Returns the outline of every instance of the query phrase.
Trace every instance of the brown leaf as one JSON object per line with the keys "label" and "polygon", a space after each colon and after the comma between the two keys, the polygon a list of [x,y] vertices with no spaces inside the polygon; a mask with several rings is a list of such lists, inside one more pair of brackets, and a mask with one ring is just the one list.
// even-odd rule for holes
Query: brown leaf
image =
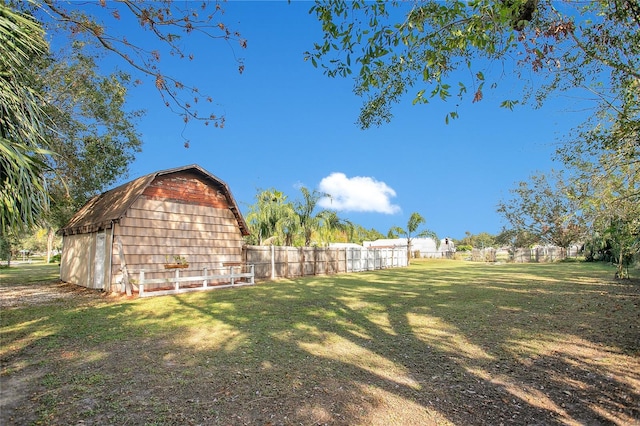
{"label": "brown leaf", "polygon": [[481,101],[483,97],[482,91],[479,88],[475,93],[472,103],[473,101],[473,103]]}

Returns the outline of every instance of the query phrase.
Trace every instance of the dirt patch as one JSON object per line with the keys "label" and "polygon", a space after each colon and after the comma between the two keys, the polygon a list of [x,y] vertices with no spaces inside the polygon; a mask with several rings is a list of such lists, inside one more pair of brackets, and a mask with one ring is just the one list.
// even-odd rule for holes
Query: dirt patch
{"label": "dirt patch", "polygon": [[104,296],[98,291],[75,285],[58,281],[56,282],[47,282],[33,283],[26,285],[0,285],[0,308],[4,309],[23,306],[34,306],[53,303],[57,301],[62,301],[66,299],[80,299],[93,300]]}

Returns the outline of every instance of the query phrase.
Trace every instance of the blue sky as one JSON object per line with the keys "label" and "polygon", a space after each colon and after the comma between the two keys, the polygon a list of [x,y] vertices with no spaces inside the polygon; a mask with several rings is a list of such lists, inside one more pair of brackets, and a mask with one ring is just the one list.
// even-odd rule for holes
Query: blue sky
{"label": "blue sky", "polygon": [[[174,75],[214,98],[217,113],[225,114],[226,124],[222,130],[194,122],[185,129],[182,120],[166,110],[150,79],[131,91],[130,107],[147,111],[138,125],[145,146],[130,169],[129,179],[156,171],[196,163],[227,183],[244,214],[260,189],[276,188],[293,200],[300,196],[299,185],[332,193],[333,207],[342,218],[386,234],[391,226],[405,226],[410,215],[418,211],[426,220],[425,226],[442,237],[463,238],[465,231],[498,233],[504,223],[496,211],[497,202],[508,196],[510,188],[533,173],[561,167],[551,160],[557,144],[582,117],[572,110],[570,99],[556,100],[537,110],[525,105],[509,112],[498,106],[503,99],[517,97],[521,85],[507,76],[501,83],[499,92],[485,92],[485,99],[478,103],[461,103],[458,108],[460,118],[445,124],[445,114],[454,108],[456,100],[412,106],[410,99],[394,107],[392,123],[363,131],[355,124],[362,101],[352,93],[353,81],[349,79],[329,78],[304,59],[304,52],[322,40],[320,24],[309,12],[312,2],[228,2],[220,20],[230,27],[239,30],[248,43],[247,49],[240,49],[235,42],[209,41],[196,37],[185,39],[186,50],[195,53],[194,61],[163,59],[162,65]],[[131,38],[139,31],[138,24],[122,21],[119,28]],[[233,55],[244,58],[245,70],[240,76]],[[183,148],[185,138],[189,140],[190,148]]]}

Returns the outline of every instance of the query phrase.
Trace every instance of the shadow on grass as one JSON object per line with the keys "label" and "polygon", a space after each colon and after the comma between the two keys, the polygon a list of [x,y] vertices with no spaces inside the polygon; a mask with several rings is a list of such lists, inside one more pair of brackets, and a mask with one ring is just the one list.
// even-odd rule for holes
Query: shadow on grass
{"label": "shadow on grass", "polygon": [[604,279],[610,271],[581,264],[555,265],[480,265],[455,262],[421,263],[409,268],[267,283],[239,289],[138,300],[99,300],[92,304],[13,309],[2,317],[2,378],[26,394],[8,395],[3,385],[3,407],[11,409],[2,424],[37,422],[57,424],[83,421],[87,424],[417,424],[629,424],[640,421],[640,385],[638,288]]}

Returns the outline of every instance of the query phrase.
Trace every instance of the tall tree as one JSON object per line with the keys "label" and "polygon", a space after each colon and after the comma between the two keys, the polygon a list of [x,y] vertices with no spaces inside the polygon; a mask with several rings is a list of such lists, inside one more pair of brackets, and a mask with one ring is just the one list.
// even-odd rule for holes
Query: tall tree
{"label": "tall tree", "polygon": [[604,246],[610,247],[617,266],[616,278],[628,278],[628,266],[634,257],[640,255],[640,153],[639,132],[634,140],[615,141],[615,147],[605,146],[599,156],[586,155],[573,157],[571,164],[579,171],[572,183],[572,185],[581,203],[584,215],[590,226],[591,233],[588,237],[591,243],[599,242]]}
{"label": "tall tree", "polygon": [[81,50],[73,50],[66,55],[59,55],[42,72],[47,82],[45,89],[51,107],[48,113],[56,123],[55,131],[47,134],[51,148],[58,154],[50,159],[51,167],[57,170],[58,174],[69,186],[73,186],[73,193],[86,199],[105,187],[126,178],[129,164],[133,161],[142,144],[135,127],[137,119],[142,116],[142,111],[129,111],[125,106],[130,75],[120,72],[104,75],[98,71],[94,58],[85,56]]}
{"label": "tall tree", "polygon": [[307,188],[301,185],[300,189],[302,196],[302,200],[298,200],[294,205],[295,212],[297,213],[301,230],[304,237],[304,245],[308,247],[311,246],[313,233],[321,227],[323,218],[330,212],[326,210],[322,210],[316,213],[316,208],[320,199],[330,195],[316,190],[311,191]]}
{"label": "tall tree", "polygon": [[19,245],[20,240],[17,235],[15,230],[11,229],[12,230],[6,230],[0,234],[0,258],[6,259],[7,263],[7,267],[10,267],[13,256]]}
{"label": "tall tree", "polygon": [[48,46],[44,39],[44,33],[40,25],[30,17],[12,10],[3,1],[0,5],[0,237],[7,239],[9,233],[16,233],[33,225],[41,213],[47,209],[49,199],[43,175],[46,169],[45,157],[48,153],[44,132],[49,123],[43,108],[44,102],[41,95],[35,88],[38,84],[39,77],[32,67],[32,62],[47,54]]}
{"label": "tall tree", "polygon": [[[164,0],[149,2],[130,0],[90,2],[80,2],[60,0],[31,0],[35,14],[47,16],[46,21],[52,22],[49,31],[70,35],[73,41],[83,43],[86,57],[106,52],[114,54],[122,60],[138,78],[138,81],[148,80],[157,89],[163,103],[181,118],[185,124],[193,120],[200,121],[207,125],[224,126],[225,117],[213,110],[202,109],[205,104],[213,105],[212,95],[201,92],[198,87],[165,71],[164,63],[169,57],[183,59],[187,63],[195,59],[200,52],[185,51],[184,37],[201,35],[213,42],[220,41],[230,49],[230,56],[235,59],[239,74],[244,70],[243,60],[237,56],[230,42],[235,42],[235,46],[240,49],[246,48],[247,42],[239,33],[226,25],[221,19],[224,9],[221,1],[188,2],[173,0]],[[121,23],[132,18],[138,25],[137,32],[135,26]],[[127,33],[121,32],[121,28],[127,28]],[[96,44],[87,41],[97,42],[98,49],[93,48]]]}
{"label": "tall tree", "polygon": [[535,236],[545,243],[567,248],[585,234],[585,229],[579,202],[571,185],[565,183],[562,173],[558,172],[548,175],[541,174],[532,176],[529,182],[520,182],[517,187],[511,190],[512,199],[500,201],[497,211],[503,215],[513,230],[522,231]]}
{"label": "tall tree", "polygon": [[[522,93],[502,102],[503,107],[511,108],[518,103],[534,99],[537,106],[552,92],[581,88],[595,94],[602,109],[616,108],[621,111],[627,110],[626,105],[638,105],[638,81],[640,74],[640,7],[636,1],[617,1],[559,2],[552,0],[495,0],[449,1],[428,0],[409,2],[318,0],[311,10],[321,21],[324,37],[306,56],[316,66],[320,66],[330,77],[355,75],[355,94],[366,98],[358,120],[363,128],[387,122],[392,118],[391,107],[409,94],[415,104],[427,104],[433,98],[446,100],[456,95],[461,101],[480,102],[486,89],[497,87],[506,76],[519,76],[524,84]],[[452,108],[445,120],[457,117],[457,108]]]}
{"label": "tall tree", "polygon": [[348,241],[361,245],[365,241],[372,241],[385,238],[385,236],[374,228],[368,229],[356,224],[354,227],[353,237]]}
{"label": "tall tree", "polygon": [[496,241],[496,237],[486,232],[482,232],[477,234],[472,234],[468,231],[465,232],[465,237],[458,241],[457,244],[470,246],[474,248],[480,248],[491,247],[495,246]]}
{"label": "tall tree", "polygon": [[312,244],[313,238],[317,237],[319,244],[325,245],[331,242],[353,242],[361,244],[363,240],[375,240],[384,236],[374,229],[368,230],[350,221],[340,218],[336,212],[328,210],[316,211],[317,203],[325,194],[315,191],[310,191],[306,188],[300,188],[303,198],[293,203],[289,201],[284,193],[273,188],[266,190],[260,190],[256,195],[256,202],[250,206],[246,217],[248,223],[252,230],[251,235],[246,240],[251,244],[267,244],[291,246]]}
{"label": "tall tree", "polygon": [[392,227],[389,231],[389,235],[395,235],[405,237],[407,240],[407,263],[410,264],[412,242],[414,238],[431,238],[436,242],[436,246],[439,247],[440,242],[436,233],[430,230],[425,229],[423,230],[419,230],[420,226],[427,222],[419,213],[415,212],[410,215],[406,228],[397,227]]}
{"label": "tall tree", "polygon": [[141,115],[142,111],[128,111],[125,106],[129,76],[123,72],[101,75],[93,58],[85,56],[82,50],[74,44],[72,50],[58,53],[50,59],[40,64],[40,72],[46,85],[39,89],[47,100],[47,114],[55,124],[53,129],[45,133],[48,145],[56,155],[47,157],[47,164],[52,172],[47,174],[52,201],[50,213],[42,218],[42,225],[47,225],[49,229],[50,253],[55,231],[66,223],[72,214],[91,197],[127,177],[129,166],[141,148],[141,142],[135,128],[136,121]]}
{"label": "tall tree", "polygon": [[43,66],[42,73],[47,84],[42,90],[46,94],[50,108],[46,111],[55,123],[55,128],[46,135],[49,145],[56,155],[48,158],[50,167],[56,171],[57,186],[66,186],[76,202],[81,204],[104,188],[126,178],[129,165],[140,151],[142,143],[135,127],[137,119],[142,115],[142,111],[130,111],[126,109],[127,86],[131,77],[121,71],[102,76],[93,57],[86,57],[81,49],[73,49],[65,54],[60,54]]}
{"label": "tall tree", "polygon": [[505,228],[494,238],[497,244],[503,247],[507,247],[512,258],[515,255],[518,248],[526,248],[540,242],[539,236],[533,234],[528,231],[521,229]]}
{"label": "tall tree", "polygon": [[290,228],[293,221],[291,220],[295,215],[291,204],[284,193],[273,188],[260,191],[256,194],[256,203],[251,206],[247,216],[247,220],[252,229],[250,241],[255,244],[262,245],[266,243],[278,245],[284,244],[288,237]]}
{"label": "tall tree", "polygon": [[347,242],[352,240],[355,230],[354,224],[348,220],[345,220],[339,217],[337,213],[333,211],[325,211],[322,215],[320,225],[318,232],[322,245],[325,246],[332,242]]}

